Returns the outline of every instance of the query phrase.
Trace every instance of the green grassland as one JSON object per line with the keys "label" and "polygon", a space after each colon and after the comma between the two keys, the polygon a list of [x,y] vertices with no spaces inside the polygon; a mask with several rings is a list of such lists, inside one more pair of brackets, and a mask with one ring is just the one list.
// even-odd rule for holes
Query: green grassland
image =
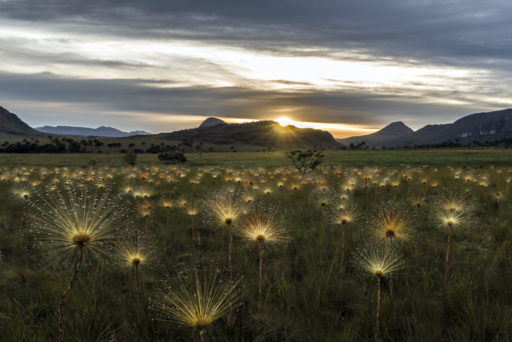
{"label": "green grassland", "polygon": [[[404,165],[465,166],[512,165],[512,150],[508,149],[434,149],[430,150],[389,150],[347,151],[326,151],[324,165],[333,166],[397,166]],[[109,166],[118,167],[124,165],[122,154],[114,153],[88,153],[86,154],[0,154],[0,166],[41,166],[54,167],[58,166],[81,167],[90,166],[92,161],[99,166]],[[239,168],[248,167],[279,167],[288,165],[285,151],[275,151],[271,152],[223,152],[201,153],[186,153],[188,161],[186,165],[192,167],[198,167],[217,166]],[[161,165],[156,154],[138,154],[138,165],[144,166]]]}
{"label": "green grassland", "polygon": [[[283,152],[189,154],[189,164],[167,167],[159,165],[155,155],[140,155],[140,164],[135,168],[109,168],[123,165],[120,154],[35,155],[1,155],[0,161],[0,341],[58,341],[58,299],[66,287],[77,258],[52,245],[48,245],[35,224],[41,199],[51,200],[56,190],[66,194],[72,189],[90,189],[90,195],[104,187],[112,189],[111,197],[119,197],[118,209],[126,212],[126,223],[120,227],[102,256],[83,265],[64,304],[66,341],[199,341],[197,330],[164,319],[157,309],[168,284],[173,285],[177,274],[196,268],[209,274],[216,272],[224,283],[228,277],[227,258],[228,235],[222,221],[212,209],[212,195],[238,198],[239,202],[233,202],[241,212],[234,223],[233,261],[235,278],[239,280],[234,326],[228,326],[225,315],[206,328],[205,341],[373,341],[374,336],[377,294],[377,277],[359,266],[362,252],[387,246],[388,242],[373,225],[382,217],[383,208],[397,212],[406,224],[406,234],[394,240],[394,249],[405,267],[393,274],[393,296],[388,275],[382,277],[382,302],[379,332],[379,341],[512,341],[512,306],[511,153],[504,150],[435,150],[431,151],[368,151],[326,152],[325,166],[303,179],[290,167]],[[245,241],[238,234],[257,213],[262,206],[275,213],[275,222],[286,231],[287,242],[265,246],[263,264],[263,292],[260,304],[258,300],[258,248],[254,242]],[[153,256],[141,265],[142,313],[137,316],[137,295],[134,269],[119,259],[122,244],[135,233],[149,240]],[[441,219],[445,202],[456,195],[461,216],[453,234],[451,266],[448,281],[444,281],[448,229]],[[345,246],[341,227],[334,219],[341,208],[354,207],[358,214],[346,225]],[[91,157],[97,161],[97,167],[82,169]],[[174,204],[168,208],[163,205],[163,199]],[[66,170],[52,168],[56,166],[69,166]],[[36,166],[33,171],[19,166]]]}

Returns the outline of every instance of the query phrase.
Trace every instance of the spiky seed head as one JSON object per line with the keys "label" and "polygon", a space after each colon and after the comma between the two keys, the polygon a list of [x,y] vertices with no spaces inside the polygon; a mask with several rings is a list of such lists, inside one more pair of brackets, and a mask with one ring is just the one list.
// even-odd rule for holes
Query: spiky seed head
{"label": "spiky seed head", "polygon": [[413,205],[417,208],[419,208],[424,204],[425,200],[425,198],[423,197],[417,196],[419,197],[414,197],[412,200]]}
{"label": "spiky seed head", "polygon": [[118,203],[119,197],[114,196],[108,191],[97,193],[78,190],[64,193],[57,191],[43,197],[39,197],[30,205],[35,211],[33,218],[34,224],[43,245],[57,252],[69,252],[76,249],[87,251],[90,256],[107,254],[109,245],[115,240],[118,227],[123,226],[125,219],[124,210]]}
{"label": "spiky seed head", "polygon": [[226,191],[221,190],[211,195],[207,202],[208,208],[211,212],[219,221],[223,225],[231,226],[244,212],[244,207],[236,194]]}
{"label": "spiky seed head", "polygon": [[390,210],[386,210],[376,217],[374,219],[372,224],[374,236],[379,240],[395,239],[402,240],[406,240],[410,238],[409,229],[409,223],[397,209]]}
{"label": "spiky seed head", "polygon": [[395,253],[391,253],[384,248],[368,248],[359,253],[354,261],[356,265],[359,269],[368,274],[380,277],[384,277],[392,273],[396,273],[404,269],[405,265],[403,258]]}
{"label": "spiky seed head", "polygon": [[270,243],[284,242],[288,240],[287,232],[282,223],[277,218],[274,212],[270,211],[264,215],[258,214],[248,218],[243,224],[238,233],[242,239],[249,242],[252,241]]}
{"label": "spiky seed head", "polygon": [[456,228],[461,225],[464,220],[464,217],[462,212],[453,212],[445,210],[444,210],[440,213],[439,217],[439,221],[442,227]]}
{"label": "spiky seed head", "polygon": [[130,267],[138,267],[142,265],[146,265],[151,262],[154,253],[153,252],[152,244],[150,244],[151,236],[146,235],[143,237],[137,238],[133,237],[132,240],[126,241],[123,243],[119,249],[119,260],[121,264]]}
{"label": "spiky seed head", "polygon": [[172,208],[173,204],[173,202],[171,200],[167,199],[162,199],[161,202],[161,206],[168,209]]}
{"label": "spiky seed head", "polygon": [[350,206],[343,204],[338,207],[338,210],[333,211],[332,218],[332,222],[335,224],[340,224],[344,225],[357,219],[359,214],[356,209],[351,206]]}
{"label": "spiky seed head", "polygon": [[441,202],[441,209],[450,213],[465,212],[468,206],[467,202],[464,196],[459,194],[449,194],[445,196],[445,197]]}
{"label": "spiky seed head", "polygon": [[198,210],[196,206],[193,206],[187,209],[187,214],[190,216],[196,216],[198,214]]}
{"label": "spiky seed head", "polygon": [[205,329],[215,321],[221,318],[227,314],[231,305],[235,304],[237,300],[234,290],[238,283],[235,283],[233,288],[229,282],[219,282],[216,275],[210,282],[206,278],[201,282],[196,272],[195,279],[195,284],[185,283],[182,279],[178,279],[167,291],[163,293],[159,299],[160,304],[159,308],[168,319],[178,324],[200,329]]}

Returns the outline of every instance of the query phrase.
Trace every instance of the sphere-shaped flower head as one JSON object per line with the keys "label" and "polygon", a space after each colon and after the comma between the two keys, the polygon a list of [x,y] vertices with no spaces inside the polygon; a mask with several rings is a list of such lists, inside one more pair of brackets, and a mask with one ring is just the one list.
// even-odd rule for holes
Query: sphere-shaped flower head
{"label": "sphere-shaped flower head", "polygon": [[146,265],[150,264],[153,258],[154,254],[154,250],[151,245],[150,237],[146,234],[142,237],[136,238],[132,238],[132,239],[123,243],[119,249],[119,256],[121,264],[125,265],[129,267],[146,267]]}
{"label": "sphere-shaped flower head", "polygon": [[409,222],[399,210],[400,209],[395,208],[389,209],[390,208],[384,210],[378,215],[374,219],[372,225],[373,230],[373,234],[376,239],[381,241],[391,239],[403,240],[407,240],[410,238],[409,229],[410,231]]}
{"label": "sphere-shaped flower head", "polygon": [[243,214],[244,210],[242,195],[237,192],[232,192],[225,189],[219,189],[219,190],[210,195],[207,201],[207,208],[210,212],[218,221],[221,225],[225,225],[230,226]]}
{"label": "sphere-shaped flower head", "polygon": [[111,195],[110,191],[96,192],[90,192],[83,190],[82,192],[72,191],[64,193],[56,191],[49,194],[32,202],[31,205],[34,210],[33,221],[42,243],[48,248],[58,252],[69,252],[75,250],[87,251],[86,256],[103,255],[107,253],[109,244],[115,239],[117,230],[122,226],[125,219],[124,210],[119,204],[119,197]]}

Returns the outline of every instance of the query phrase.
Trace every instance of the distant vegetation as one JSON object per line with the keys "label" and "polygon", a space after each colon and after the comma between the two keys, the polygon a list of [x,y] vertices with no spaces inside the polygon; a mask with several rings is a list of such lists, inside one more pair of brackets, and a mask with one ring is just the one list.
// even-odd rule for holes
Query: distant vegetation
{"label": "distant vegetation", "polygon": [[[246,145],[227,145],[222,146],[208,145],[201,142],[198,143],[192,140],[186,140],[173,144],[155,141],[147,143],[145,140],[140,139],[126,140],[118,139],[114,142],[110,139],[93,138],[89,139],[78,139],[74,138],[49,136],[40,138],[29,138],[18,140],[6,140],[0,144],[0,153],[125,153],[132,149],[137,153],[141,154],[146,153],[156,154],[163,153],[190,153],[194,152],[207,153],[223,151],[239,152],[248,150],[258,152],[277,150],[277,148],[265,147],[258,148],[254,146]],[[445,148],[466,148],[470,147],[483,148],[512,148],[512,138],[492,141],[474,141],[469,144],[464,144],[459,141],[448,141],[437,144],[429,144],[409,146],[404,146],[398,149],[420,149]],[[363,150],[376,149],[366,145],[366,142],[362,141],[357,144],[351,143],[348,146],[340,145],[334,148],[340,150]],[[388,147],[382,149],[397,149],[399,148]]]}
{"label": "distant vegetation", "polygon": [[186,157],[183,153],[179,152],[164,152],[166,153],[162,153],[158,154],[158,159],[165,164],[170,164],[183,163],[187,161]]}
{"label": "distant vegetation", "polygon": [[125,153],[129,150],[133,149],[137,153],[156,153],[172,151],[179,151],[184,152],[187,148],[186,142],[173,145],[161,143],[160,144],[150,143],[148,147],[146,142],[139,140],[137,144],[128,140],[121,142],[108,142],[109,140],[93,138],[91,139],[78,139],[63,137],[48,136],[46,139],[30,138],[19,141],[4,141],[0,146],[0,153],[101,153],[105,152],[120,153]]}

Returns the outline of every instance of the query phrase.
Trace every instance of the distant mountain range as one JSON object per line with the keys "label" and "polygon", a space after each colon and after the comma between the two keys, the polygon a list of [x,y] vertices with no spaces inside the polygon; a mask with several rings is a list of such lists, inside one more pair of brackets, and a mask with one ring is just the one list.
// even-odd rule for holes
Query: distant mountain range
{"label": "distant mountain range", "polygon": [[[239,124],[229,124],[217,118],[208,118],[197,128],[182,130],[169,133],[154,134],[150,136],[164,143],[168,141],[182,142],[188,144],[205,143],[217,145],[231,145],[279,148],[313,147],[334,148],[340,147],[340,143],[346,146],[352,145],[362,145],[374,148],[439,145],[450,141],[462,145],[477,144],[492,141],[508,139],[512,140],[512,108],[498,111],[468,115],[450,124],[428,125],[418,130],[414,131],[401,122],[393,122],[377,132],[367,135],[335,140],[329,132],[312,129],[303,129],[292,126],[284,127],[273,121],[261,121]],[[43,137],[49,134],[73,136],[115,137],[119,138],[137,135],[149,135],[150,133],[142,131],[123,132],[117,129],[103,126],[95,129],[89,128],[60,126],[54,127],[48,126],[40,127],[35,130],[22,121],[19,117],[0,106],[0,137]]]}
{"label": "distant mountain range", "polygon": [[400,147],[420,145],[433,145],[445,143],[450,141],[465,145],[477,142],[481,143],[483,142],[507,139],[512,139],[512,108],[498,111],[472,114],[464,117],[450,124],[428,125],[416,131],[414,131],[401,122],[395,122],[372,134],[336,140],[340,143],[347,146],[351,144],[357,145],[363,142],[368,146],[377,148],[386,147]]}
{"label": "distant mountain range", "polygon": [[[277,148],[312,147],[335,148],[340,146],[330,133],[325,131],[308,128],[298,128],[292,125],[284,127],[273,121],[260,121],[237,124],[227,124],[221,120],[215,121],[209,118],[197,128],[166,133],[155,135],[158,137],[168,140],[179,141],[200,142],[212,144],[227,145],[248,145]],[[217,122],[213,125],[203,124]]]}
{"label": "distant mountain range", "polygon": [[[269,147],[274,149],[285,148],[308,148],[312,147],[335,148],[340,146],[329,132],[312,129],[303,129],[292,126],[284,127],[273,121],[261,121],[239,124],[228,124],[218,118],[208,118],[197,128],[151,135],[152,141],[167,142],[182,142],[184,146],[201,143],[232,146],[238,150],[251,150]],[[5,108],[0,107],[0,137],[43,137],[49,134],[55,135],[76,136],[115,137],[150,134],[144,131],[124,132],[108,127],[100,127],[96,129],[77,127],[56,126],[58,127],[44,126],[34,130]]]}
{"label": "distant mountain range", "polygon": [[77,136],[111,137],[118,138],[139,135],[149,135],[153,134],[143,131],[135,131],[125,132],[115,128],[103,126],[96,128],[79,127],[69,126],[45,126],[41,127],[36,127],[36,130],[42,132],[50,134],[68,135]]}

